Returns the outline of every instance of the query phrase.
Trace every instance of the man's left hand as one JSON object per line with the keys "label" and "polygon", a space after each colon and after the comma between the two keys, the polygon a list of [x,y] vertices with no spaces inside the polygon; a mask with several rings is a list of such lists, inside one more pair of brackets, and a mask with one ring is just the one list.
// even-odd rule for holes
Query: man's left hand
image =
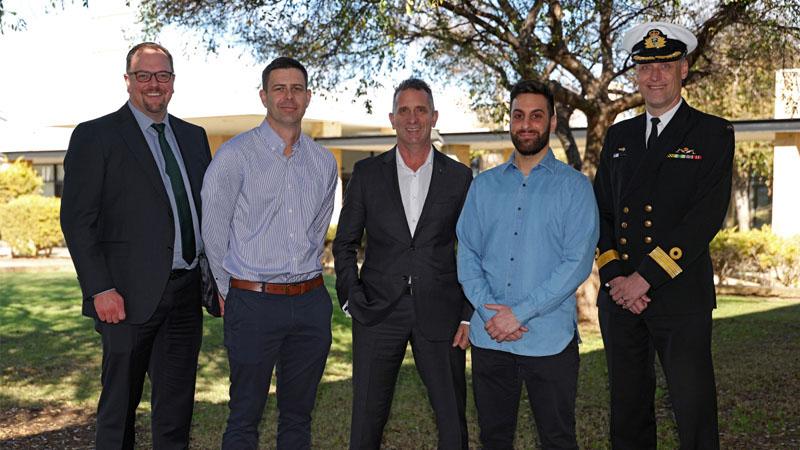
{"label": "man's left hand", "polygon": [[458,347],[464,350],[469,346],[469,324],[461,323],[458,328],[456,332],[452,343],[452,347]]}
{"label": "man's left hand", "polygon": [[628,304],[640,298],[648,292],[650,285],[638,272],[634,272],[623,280],[611,286],[610,294],[615,302],[619,304]]}
{"label": "man's left hand", "polygon": [[504,341],[507,337],[521,328],[521,325],[509,306],[497,304],[485,304],[486,308],[497,312],[485,325],[486,330],[492,339],[498,342]]}

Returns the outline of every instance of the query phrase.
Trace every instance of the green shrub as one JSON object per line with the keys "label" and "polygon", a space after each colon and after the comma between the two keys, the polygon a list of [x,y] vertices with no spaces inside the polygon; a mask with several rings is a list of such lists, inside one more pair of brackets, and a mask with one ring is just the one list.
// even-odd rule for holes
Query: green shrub
{"label": "green shrub", "polygon": [[785,286],[797,286],[800,281],[800,236],[786,238],[773,234],[770,228],[766,226],[760,229],[755,229],[745,232],[740,232],[735,229],[728,229],[720,231],[710,244],[710,250],[715,272],[721,282],[733,277],[746,280],[756,281],[761,283],[775,281]]}
{"label": "green shrub", "polygon": [[11,246],[13,256],[37,256],[41,251],[48,257],[53,247],[57,246],[63,242],[63,235],[61,231],[59,220],[60,202],[59,198],[45,197],[38,195],[24,195],[14,199],[7,203],[0,206],[0,233],[5,241]]}
{"label": "green shrub", "polygon": [[20,159],[18,159],[12,163],[8,163],[3,156],[0,160],[0,204],[3,204],[22,195],[40,193],[43,181],[31,166]]}

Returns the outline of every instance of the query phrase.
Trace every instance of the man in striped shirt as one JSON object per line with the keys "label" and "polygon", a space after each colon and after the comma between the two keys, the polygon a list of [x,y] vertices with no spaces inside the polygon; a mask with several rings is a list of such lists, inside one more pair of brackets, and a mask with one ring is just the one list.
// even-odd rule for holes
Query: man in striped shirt
{"label": "man in striped shirt", "polygon": [[272,61],[263,71],[260,97],[267,110],[266,118],[260,126],[237,136],[221,146],[208,169],[203,186],[203,233],[208,259],[221,294],[220,304],[224,315],[225,344],[230,364],[230,413],[222,445],[223,449],[254,449],[258,447],[258,427],[269,392],[271,374],[277,363],[278,449],[308,449],[311,443],[310,424],[318,384],[322,376],[331,342],[331,299],[323,284],[321,261],[324,237],[332,214],[337,177],[335,156],[301,132],[301,121],[311,96],[305,67],[293,58],[281,57]]}

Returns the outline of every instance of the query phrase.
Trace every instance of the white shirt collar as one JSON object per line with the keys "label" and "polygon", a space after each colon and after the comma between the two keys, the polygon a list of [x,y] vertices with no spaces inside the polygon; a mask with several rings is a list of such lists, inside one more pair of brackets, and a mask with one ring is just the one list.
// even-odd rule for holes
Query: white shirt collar
{"label": "white shirt collar", "polygon": [[[398,169],[408,171],[412,173],[415,172],[409,168],[405,162],[400,152],[399,148],[396,148],[396,157]],[[426,159],[426,161],[422,164],[418,170],[419,171],[423,169],[432,164],[433,154],[434,153],[433,148],[431,148]]]}
{"label": "white shirt collar", "polygon": [[659,116],[654,116],[647,112],[646,113],[646,126],[645,141],[650,134],[652,124],[651,120],[653,117],[657,117],[661,120],[658,125],[658,134],[659,136],[673,117],[683,102],[682,98],[680,98],[678,103],[670,109]]}

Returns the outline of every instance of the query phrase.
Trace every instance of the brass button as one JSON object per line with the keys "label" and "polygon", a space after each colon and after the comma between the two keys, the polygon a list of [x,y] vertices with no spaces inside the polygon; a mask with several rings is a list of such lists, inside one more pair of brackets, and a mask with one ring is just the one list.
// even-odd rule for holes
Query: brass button
{"label": "brass button", "polygon": [[619,243],[622,245],[626,245],[627,243],[627,239],[624,237],[623,237],[619,239]]}
{"label": "brass button", "polygon": [[645,220],[644,222],[644,226],[648,228],[652,226],[652,221],[648,220]]}
{"label": "brass button", "polygon": [[629,255],[627,253],[623,253],[621,256],[622,260],[628,261],[627,260],[629,259]]}
{"label": "brass button", "polygon": [[644,206],[644,211],[648,213],[652,212],[653,211],[653,207],[649,204]]}
{"label": "brass button", "polygon": [[622,227],[620,228],[626,229],[628,226],[627,222],[622,222],[620,226]]}
{"label": "brass button", "polygon": [[650,236],[646,236],[644,239],[644,241],[647,245],[648,244],[652,243],[652,238]]}
{"label": "brass button", "polygon": [[630,210],[629,209],[627,206],[625,206],[622,211],[626,214],[629,213]]}

